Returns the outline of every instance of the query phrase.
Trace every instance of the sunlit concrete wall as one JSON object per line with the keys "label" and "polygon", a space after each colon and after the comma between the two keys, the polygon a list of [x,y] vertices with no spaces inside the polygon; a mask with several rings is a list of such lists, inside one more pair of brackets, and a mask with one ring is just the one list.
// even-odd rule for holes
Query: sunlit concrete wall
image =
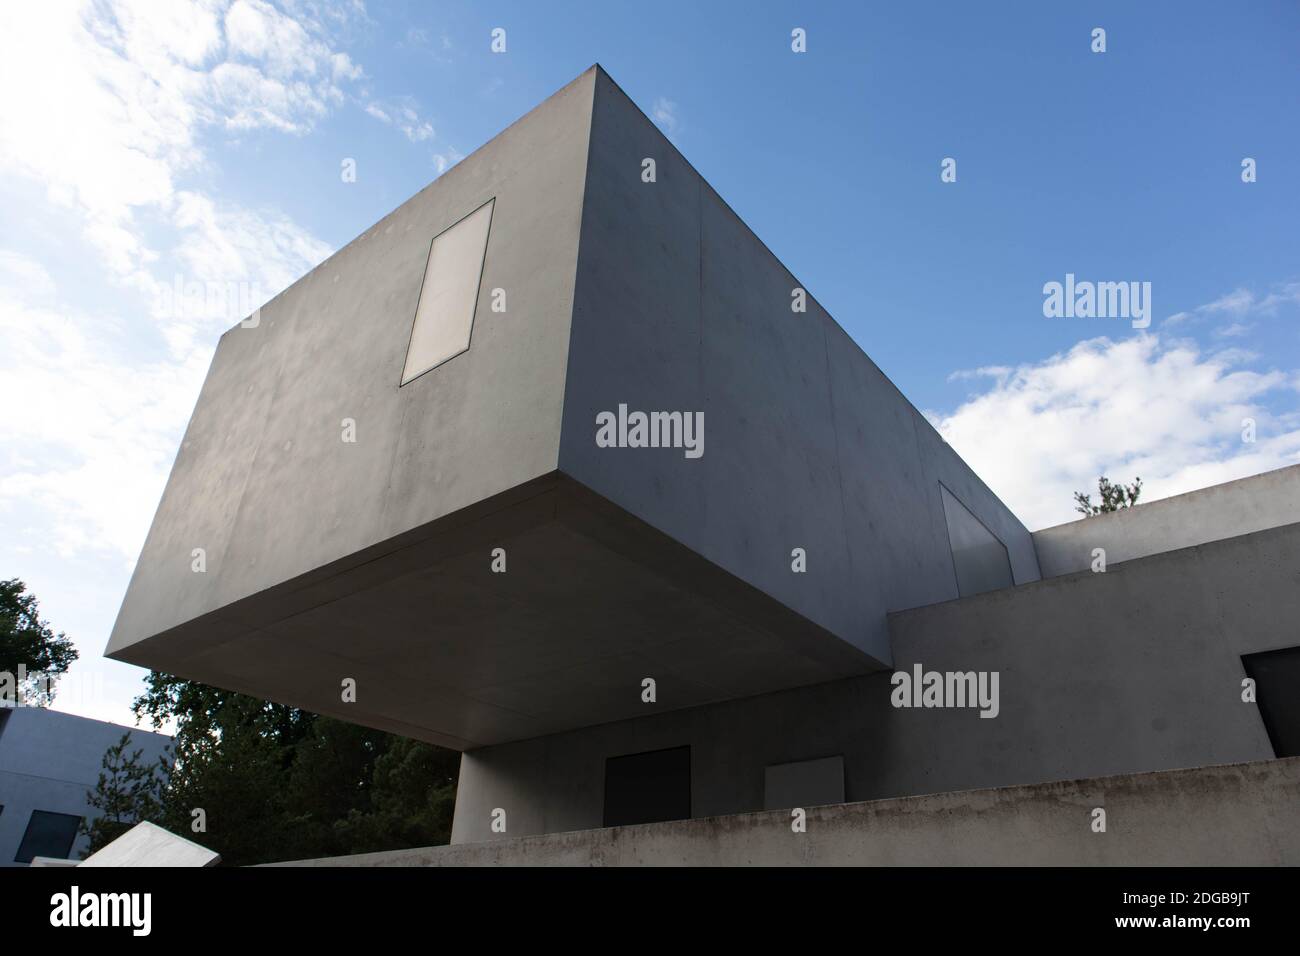
{"label": "sunlit concrete wall", "polygon": [[1112,513],[1090,517],[1034,532],[1032,537],[1044,578],[1091,568],[1094,549],[1103,548],[1108,564],[1280,526],[1300,522],[1300,464],[1135,506]]}

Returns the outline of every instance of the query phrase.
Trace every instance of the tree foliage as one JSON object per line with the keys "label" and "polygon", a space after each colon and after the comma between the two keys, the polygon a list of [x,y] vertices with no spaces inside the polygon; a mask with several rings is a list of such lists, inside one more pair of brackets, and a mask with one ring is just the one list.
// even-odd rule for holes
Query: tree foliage
{"label": "tree foliage", "polygon": [[[11,676],[18,699],[7,703],[48,706],[54,697],[57,680],[79,656],[71,640],[61,633],[55,634],[47,622],[40,620],[38,602],[20,579],[0,580],[0,671]],[[20,664],[25,672],[24,678],[19,682]]]}
{"label": "tree foliage", "polygon": [[1075,491],[1074,496],[1076,506],[1075,510],[1086,516],[1093,516],[1116,511],[1133,506],[1138,501],[1143,481],[1138,476],[1131,485],[1114,484],[1104,475],[1098,478],[1098,491],[1101,499],[1100,504],[1093,505],[1091,495]]}
{"label": "tree foliage", "polygon": [[156,822],[160,816],[160,791],[168,769],[166,758],[161,756],[157,764],[142,762],[142,749],[129,750],[132,735],[127,731],[105,754],[95,788],[87,793],[87,803],[98,811],[98,815],[84,818],[81,828],[82,833],[89,836],[88,854],[97,851],[142,821]]}
{"label": "tree foliage", "polygon": [[[133,703],[136,716],[161,727],[175,722],[174,761],[162,793],[159,825],[221,853],[224,863],[236,865],[432,845],[448,842],[459,754],[441,748],[152,671],[144,694]],[[196,810],[202,809],[207,830],[197,833],[192,827]]]}

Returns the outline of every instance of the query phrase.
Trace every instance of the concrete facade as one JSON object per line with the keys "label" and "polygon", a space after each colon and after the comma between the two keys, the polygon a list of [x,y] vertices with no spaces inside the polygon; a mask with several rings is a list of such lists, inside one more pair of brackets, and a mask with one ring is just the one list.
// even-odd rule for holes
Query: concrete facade
{"label": "concrete facade", "polygon": [[[958,596],[941,484],[1004,543],[1017,583],[1039,577],[1031,536],[810,296],[805,313],[791,310],[796,281],[602,70],[594,67],[261,309],[256,321],[223,336],[108,645],[109,656],[464,750],[630,718],[642,712],[642,681],[654,679],[660,708],[686,708],[879,671],[890,665],[887,612]],[[400,385],[432,239],[489,201],[494,203],[469,349]],[[626,409],[700,417],[704,443],[699,457],[677,447],[602,447],[598,416]],[[356,701],[342,699],[342,682],[356,682]],[[507,311],[491,311],[500,290]],[[351,421],[357,441],[340,438]]]}
{"label": "concrete facade", "polygon": [[[469,844],[601,827],[609,809],[608,760],[690,747],[689,774],[671,778],[674,799],[688,786],[691,818],[760,811],[769,791],[859,801],[1272,758],[1274,752],[1256,704],[1242,699],[1243,655],[1295,645],[1300,546],[1295,469],[1031,535],[603,71],[592,68],[264,307],[256,321],[223,336],[110,641],[109,656],[463,750],[452,843]],[[417,377],[403,374],[437,235],[492,203],[468,348],[458,325],[446,358]],[[626,442],[637,413],[700,423],[702,444]],[[991,699],[926,707],[921,689],[896,697],[899,681],[932,672]],[[1107,573],[1087,571],[1096,546],[1108,548]]]}
{"label": "concrete facade", "polygon": [[[142,750],[141,760],[154,764],[172,741],[167,736],[35,707],[0,708],[0,808],[0,867],[21,866],[15,859],[34,811],[88,818],[95,813],[85,798],[97,783],[105,752],[127,732],[131,734],[131,748]],[[77,836],[69,858],[80,858],[86,847],[85,837]]]}
{"label": "concrete facade", "polygon": [[714,816],[762,810],[765,767],[786,762],[843,755],[846,799],[851,801],[1272,758],[1274,753],[1256,704],[1242,701],[1242,655],[1296,645],[1293,622],[1300,613],[1300,523],[1124,563],[1103,574],[1079,573],[891,615],[895,671],[998,672],[999,714],[986,720],[973,708],[901,708],[893,706],[891,674],[883,673],[468,752],[462,758],[453,843],[501,839],[490,829],[492,810],[506,809],[512,836],[600,827],[603,764],[607,756],[691,745],[693,816]]}
{"label": "concrete facade", "polygon": [[[790,812],[785,810],[574,832],[279,864],[289,866],[955,866],[1255,866],[1300,864],[1300,827],[1296,827],[1296,808],[1300,803],[1300,757],[1281,760],[852,803],[806,809],[806,833],[792,833]],[[1106,833],[1093,832],[1096,808],[1106,812]]]}
{"label": "concrete facade", "polygon": [[1094,549],[1103,548],[1110,564],[1293,523],[1300,522],[1300,464],[1139,505],[1121,511],[1082,519],[1034,532],[1032,538],[1044,578],[1091,569]]}

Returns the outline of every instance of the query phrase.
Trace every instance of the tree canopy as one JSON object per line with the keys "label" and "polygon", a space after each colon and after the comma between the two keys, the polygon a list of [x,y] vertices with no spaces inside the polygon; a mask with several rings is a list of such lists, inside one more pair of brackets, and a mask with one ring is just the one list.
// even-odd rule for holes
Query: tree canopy
{"label": "tree canopy", "polygon": [[1101,500],[1099,504],[1092,504],[1090,493],[1074,492],[1076,506],[1075,510],[1087,516],[1093,516],[1116,511],[1133,506],[1137,501],[1141,492],[1142,480],[1138,476],[1131,485],[1114,484],[1104,475],[1098,478],[1098,490]]}
{"label": "tree canopy", "polygon": [[7,696],[11,686],[16,699],[5,701],[11,705],[19,704],[49,706],[55,694],[57,681],[79,656],[71,640],[61,633],[56,634],[47,622],[40,619],[38,602],[20,579],[0,580],[0,672],[11,676],[0,692]]}
{"label": "tree canopy", "polygon": [[239,865],[448,843],[459,760],[457,752],[153,671],[149,673],[146,690],[132,705],[137,717],[160,727],[176,725],[171,767],[162,789],[155,823],[220,853],[225,864]]}

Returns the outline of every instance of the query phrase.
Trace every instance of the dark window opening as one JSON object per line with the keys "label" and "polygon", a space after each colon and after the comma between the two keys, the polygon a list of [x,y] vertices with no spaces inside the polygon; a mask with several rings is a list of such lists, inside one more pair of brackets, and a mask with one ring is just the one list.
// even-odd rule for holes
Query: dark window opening
{"label": "dark window opening", "polygon": [[1300,646],[1290,648],[1244,655],[1242,659],[1246,673],[1255,683],[1256,702],[1268,736],[1277,758],[1300,756]]}
{"label": "dark window opening", "polygon": [[37,810],[32,813],[14,862],[30,863],[34,856],[68,859],[75,841],[81,820],[81,816]]}
{"label": "dark window opening", "polygon": [[603,825],[607,827],[687,819],[691,817],[691,747],[681,747],[609,758],[606,762],[604,812]]}

